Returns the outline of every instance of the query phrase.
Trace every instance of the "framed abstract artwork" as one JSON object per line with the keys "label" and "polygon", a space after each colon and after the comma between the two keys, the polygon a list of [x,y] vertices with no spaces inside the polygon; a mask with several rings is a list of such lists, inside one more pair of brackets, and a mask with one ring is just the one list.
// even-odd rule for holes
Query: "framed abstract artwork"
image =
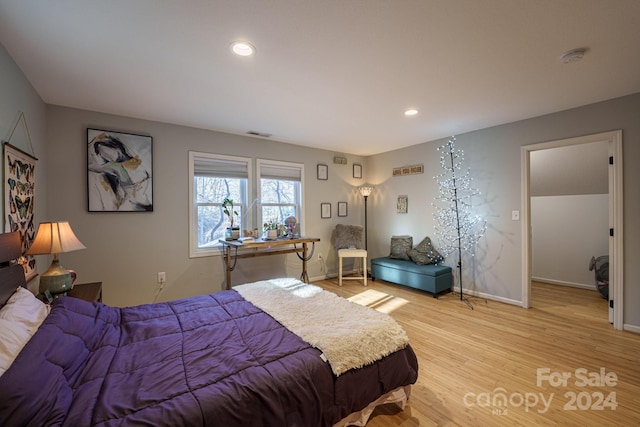
{"label": "framed abstract artwork", "polygon": [[93,212],[148,212],[153,211],[152,136],[124,133],[87,128],[87,153],[88,211]]}
{"label": "framed abstract artwork", "polygon": [[[3,149],[4,159],[4,212],[5,216],[4,221],[5,232],[19,231],[23,253],[29,248],[35,237],[36,227],[34,223],[34,210],[36,179],[35,170],[37,158],[8,143],[4,143]],[[37,275],[36,262],[34,256],[23,256],[19,260],[25,271],[25,277],[27,282]]]}

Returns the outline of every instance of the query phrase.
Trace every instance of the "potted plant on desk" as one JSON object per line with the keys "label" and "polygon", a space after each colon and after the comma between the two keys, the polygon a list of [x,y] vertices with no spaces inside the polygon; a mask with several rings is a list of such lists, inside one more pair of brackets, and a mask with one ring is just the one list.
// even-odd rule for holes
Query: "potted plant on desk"
{"label": "potted plant on desk", "polygon": [[263,225],[264,233],[264,238],[268,240],[273,240],[277,238],[278,237],[279,227],[278,223],[274,220],[270,220],[269,222],[265,222]]}
{"label": "potted plant on desk", "polygon": [[226,231],[225,238],[227,240],[238,240],[240,232],[239,226],[234,226],[234,221],[235,217],[238,213],[234,208],[234,203],[232,199],[224,198],[222,205],[224,214],[228,217],[229,221],[229,226]]}

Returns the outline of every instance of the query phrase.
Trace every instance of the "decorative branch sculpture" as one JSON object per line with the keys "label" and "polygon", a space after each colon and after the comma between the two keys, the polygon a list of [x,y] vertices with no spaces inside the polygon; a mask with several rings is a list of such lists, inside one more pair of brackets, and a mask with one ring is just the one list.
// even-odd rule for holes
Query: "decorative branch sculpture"
{"label": "decorative branch sculpture", "polygon": [[457,265],[459,275],[460,299],[465,301],[472,309],[474,307],[463,297],[462,274],[462,251],[470,251],[474,255],[473,249],[486,230],[486,222],[479,216],[472,213],[471,199],[481,193],[471,186],[473,179],[470,174],[470,169],[463,171],[464,151],[455,148],[455,137],[451,137],[447,143],[437,149],[441,153],[440,162],[443,172],[433,178],[438,182],[439,193],[433,206],[437,209],[433,216],[436,222],[435,230],[439,245],[439,250],[445,257],[457,251],[458,258]]}

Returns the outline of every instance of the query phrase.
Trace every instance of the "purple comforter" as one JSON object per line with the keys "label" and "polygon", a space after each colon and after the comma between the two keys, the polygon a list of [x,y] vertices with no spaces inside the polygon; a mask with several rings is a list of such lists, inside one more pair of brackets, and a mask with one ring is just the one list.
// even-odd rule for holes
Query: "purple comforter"
{"label": "purple comforter", "polygon": [[336,378],[327,363],[320,358],[320,351],[312,347],[232,290],[209,295],[156,304],[125,308],[116,308],[71,298],[60,298],[54,302],[51,313],[8,370],[0,378],[0,425],[68,425],[72,426],[144,424],[158,426],[329,426],[350,413],[361,409],[382,394],[399,386],[414,383],[417,377],[417,361],[410,347],[395,353],[370,366],[349,372]]}

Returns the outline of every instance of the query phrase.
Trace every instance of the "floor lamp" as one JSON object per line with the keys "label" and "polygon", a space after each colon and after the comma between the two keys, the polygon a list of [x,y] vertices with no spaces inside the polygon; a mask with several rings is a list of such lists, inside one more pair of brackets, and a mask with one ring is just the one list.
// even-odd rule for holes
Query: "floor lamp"
{"label": "floor lamp", "polygon": [[368,197],[372,192],[374,189],[373,185],[365,184],[359,187],[358,188],[358,189],[360,193],[364,198],[364,207],[365,217],[364,228],[365,238],[364,242],[365,250],[367,250],[367,201]]}

